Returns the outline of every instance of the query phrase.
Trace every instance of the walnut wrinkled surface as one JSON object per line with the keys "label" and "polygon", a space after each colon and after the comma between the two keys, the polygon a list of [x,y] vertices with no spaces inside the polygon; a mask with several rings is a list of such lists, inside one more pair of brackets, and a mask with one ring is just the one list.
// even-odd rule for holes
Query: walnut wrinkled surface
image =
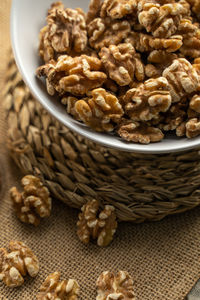
{"label": "walnut wrinkled surface", "polygon": [[113,19],[119,19],[123,18],[127,15],[131,14],[137,10],[137,0],[104,0],[101,10],[100,16],[103,18],[107,17],[108,16],[112,18]]}
{"label": "walnut wrinkled surface", "polygon": [[200,19],[200,4],[199,0],[187,0],[187,1],[190,5],[193,13],[195,14],[198,19]]}
{"label": "walnut wrinkled surface", "polygon": [[54,272],[47,277],[40,288],[40,291],[37,296],[37,300],[77,300],[79,295],[79,291],[80,289],[77,281],[73,279],[64,280],[60,281],[60,273],[58,272]]}
{"label": "walnut wrinkled surface", "polygon": [[192,58],[196,58],[200,57],[200,29],[197,29],[195,33],[192,35],[185,36],[183,40],[183,44],[181,48],[180,47],[180,52],[185,56],[191,57]]}
{"label": "walnut wrinkled surface", "polygon": [[99,277],[97,280],[96,284],[97,290],[97,295],[96,300],[121,300],[119,299],[128,300],[136,300],[136,299],[133,287],[133,280],[129,274],[125,271],[120,271],[115,274],[112,272],[108,271],[104,271]]}
{"label": "walnut wrinkled surface", "polygon": [[190,62],[183,58],[181,58],[174,60],[174,61],[168,68],[164,70],[163,75],[168,81],[170,89],[171,96],[172,98],[172,102],[177,102],[181,100],[181,98],[196,91],[198,87],[199,83],[199,77],[195,69],[190,63]]}
{"label": "walnut wrinkled surface", "polygon": [[178,58],[177,54],[173,53],[166,52],[165,50],[154,50],[150,52],[147,59],[149,62],[161,65],[170,65],[173,61],[173,60]]}
{"label": "walnut wrinkled surface", "polygon": [[86,17],[86,23],[88,24],[95,19],[99,17],[100,17],[101,5],[102,7],[103,0],[91,0],[90,2],[88,11]]}
{"label": "walnut wrinkled surface", "polygon": [[165,50],[168,52],[176,52],[182,45],[182,39],[183,39],[181,35],[174,35],[167,39],[165,38],[156,38],[150,35],[151,34],[146,34],[132,31],[132,32],[128,34],[127,38],[125,40],[126,43],[130,43],[134,46],[137,51],[142,52],[149,52],[155,50]]}
{"label": "walnut wrinkled surface", "polygon": [[83,52],[86,47],[87,43],[87,37],[86,24],[84,12],[80,9],[73,9],[67,8],[65,9],[61,2],[56,2],[58,3],[53,4],[51,8],[48,12],[47,21],[47,25],[41,29],[40,34],[40,40],[39,53],[45,62],[47,62],[57,57],[57,55],[62,53],[69,54],[72,52],[79,53]]}
{"label": "walnut wrinkled surface", "polygon": [[160,120],[158,127],[162,130],[166,131],[170,131],[175,130],[186,120],[187,116],[188,103],[187,98],[182,98],[181,101],[174,103],[171,106],[167,112],[165,116],[162,116],[162,120]]}
{"label": "walnut wrinkled surface", "polygon": [[20,286],[25,282],[23,277],[27,275],[27,272],[31,277],[35,277],[39,271],[39,263],[37,258],[29,247],[27,247],[24,243],[17,241],[11,241],[8,247],[8,251],[4,248],[0,248],[0,279],[9,287],[16,287]]}
{"label": "walnut wrinkled surface", "polygon": [[116,231],[117,225],[116,219],[115,208],[109,205],[105,205],[104,209],[99,213],[100,204],[98,200],[93,199],[84,205],[81,210],[82,211],[79,215],[79,219],[77,223],[77,232],[79,239],[85,244],[89,244],[90,238],[97,239],[97,246],[106,246],[110,244]]}
{"label": "walnut wrinkled surface", "polygon": [[188,14],[188,10],[185,6],[180,3],[168,3],[161,5],[154,1],[140,0],[138,6],[139,13],[138,15],[138,19],[141,25],[143,25],[147,31],[147,32],[151,32],[154,37],[165,38],[171,37],[177,31],[180,21],[183,16]]}
{"label": "walnut wrinkled surface", "polygon": [[186,134],[187,138],[192,138],[196,137],[200,135],[200,120],[197,118],[193,118],[188,121],[187,122],[185,126],[186,128]]}
{"label": "walnut wrinkled surface", "polygon": [[129,22],[126,20],[121,21],[119,20],[113,20],[108,17],[103,19],[101,18],[97,18],[88,24],[88,28],[89,42],[91,47],[96,49],[99,50],[104,47],[108,47],[111,45],[115,45],[119,44],[122,40],[126,38],[131,29]]}
{"label": "walnut wrinkled surface", "polygon": [[123,109],[116,96],[108,92],[104,88],[99,88],[92,91],[91,94],[92,98],[89,98],[85,100],[80,100],[75,103],[75,110],[79,117],[84,123],[97,131],[104,131],[111,132],[114,128],[114,123],[118,123],[119,120],[123,114]]}
{"label": "walnut wrinkled surface", "polygon": [[110,78],[115,81],[118,85],[123,86],[128,85],[134,80],[134,76],[138,81],[143,81],[145,76],[144,73],[144,66],[140,58],[137,57],[134,47],[128,43],[124,43],[117,46],[112,45],[107,48],[105,47],[101,49],[99,55],[106,71]]}
{"label": "walnut wrinkled surface", "polygon": [[135,142],[143,144],[148,144],[151,142],[156,142],[161,141],[164,137],[164,135],[160,129],[151,126],[145,125],[147,124],[131,121],[133,122],[130,121],[126,122],[122,122],[119,127],[118,132],[119,136],[123,139],[130,142]]}
{"label": "walnut wrinkled surface", "polygon": [[78,56],[73,58],[66,55],[64,55],[59,57],[56,63],[50,63],[45,65],[38,68],[37,73],[38,76],[45,76],[47,79],[47,84],[48,92],[50,95],[54,95],[56,91],[61,95],[67,92],[77,96],[86,94],[93,89],[102,86],[104,82],[107,78],[106,74],[102,72],[102,63],[98,58],[85,55]]}
{"label": "walnut wrinkled surface", "polygon": [[[65,105],[66,107],[67,113],[73,116],[76,120],[80,120],[79,116],[75,109],[75,105],[76,103],[79,99],[75,97],[71,96],[66,96],[61,99],[61,103]],[[83,99],[85,100],[88,98]]]}
{"label": "walnut wrinkled surface", "polygon": [[145,73],[146,77],[150,78],[154,78],[161,77],[162,73],[162,69],[152,64],[147,64],[145,67]]}
{"label": "walnut wrinkled surface", "polygon": [[22,222],[32,224],[36,226],[39,225],[41,218],[49,217],[51,210],[51,200],[49,192],[47,188],[43,184],[40,179],[32,175],[28,175],[22,178],[21,183],[23,188],[23,192],[21,194],[16,187],[11,188],[10,193],[11,198],[17,216]]}
{"label": "walnut wrinkled surface", "polygon": [[158,77],[160,78],[150,79],[146,81],[142,84],[135,88],[128,90],[123,99],[125,104],[125,111],[128,115],[133,121],[147,121],[158,118],[159,112],[166,112],[169,108],[171,104],[171,98],[169,90],[169,86],[167,80],[163,77]]}
{"label": "walnut wrinkled surface", "polygon": [[152,77],[153,78],[160,76],[162,76],[162,72],[168,67],[171,65],[174,60],[178,58],[177,54],[173,53],[166,52],[165,50],[152,50],[147,58],[147,60],[152,64],[147,64],[145,67],[146,76],[150,78]]}
{"label": "walnut wrinkled surface", "polygon": [[[194,61],[193,68],[195,68],[196,71],[199,77],[200,77],[200,56],[198,59],[197,57]],[[200,90],[200,84],[199,82],[199,86],[198,90]]]}
{"label": "walnut wrinkled surface", "polygon": [[191,99],[189,103],[189,108],[195,112],[199,114],[200,114],[200,94],[195,94]]}

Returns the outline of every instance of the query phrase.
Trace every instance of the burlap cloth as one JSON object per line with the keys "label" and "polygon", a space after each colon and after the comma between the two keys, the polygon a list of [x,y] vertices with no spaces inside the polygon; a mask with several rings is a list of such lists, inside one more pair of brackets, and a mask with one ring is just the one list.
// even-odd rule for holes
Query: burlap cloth
{"label": "burlap cloth", "polygon": [[[82,290],[81,299],[95,299],[95,281],[101,272],[108,269],[113,270],[128,270],[135,280],[135,289],[138,300],[182,300],[200,276],[200,207],[180,215],[168,217],[159,222],[136,225],[127,223],[121,224],[113,242],[108,248],[99,248],[93,244],[86,246],[82,245],[77,238],[75,225],[77,217],[77,211],[67,207],[59,201],[53,200],[53,212],[50,218],[42,222],[41,226],[34,228],[20,223],[13,213],[9,199],[8,190],[11,186],[18,184],[21,175],[9,157],[6,147],[6,125],[4,120],[2,107],[0,107],[0,167],[2,187],[0,202],[0,246],[4,246],[12,239],[22,240],[30,246],[38,256],[41,266],[39,275],[34,280],[27,278],[24,285],[17,289],[9,289],[0,283],[0,300],[27,299],[34,299],[40,285],[48,273],[57,270],[61,271],[63,278],[72,277],[79,281]],[[1,61],[0,74],[0,91],[2,87],[8,57],[9,41],[9,18],[10,0],[0,0],[0,57]]]}

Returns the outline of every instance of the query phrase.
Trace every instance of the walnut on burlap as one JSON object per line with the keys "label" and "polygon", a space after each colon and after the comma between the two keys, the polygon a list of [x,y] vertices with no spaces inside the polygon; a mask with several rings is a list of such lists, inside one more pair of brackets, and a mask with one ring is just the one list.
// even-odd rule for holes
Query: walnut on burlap
{"label": "walnut on burlap", "polygon": [[[41,284],[48,274],[58,269],[62,272],[63,278],[68,277],[78,278],[82,291],[82,299],[95,299],[95,282],[103,270],[127,270],[133,277],[135,281],[135,290],[138,300],[182,300],[200,275],[200,208],[175,216],[168,217],[161,221],[136,225],[129,223],[124,223],[120,225],[113,243],[107,248],[102,249],[93,244],[86,246],[81,244],[76,235],[76,223],[78,212],[68,207],[61,202],[54,200],[52,215],[48,220],[44,220],[43,224],[36,229],[19,222],[12,211],[8,191],[10,187],[17,184],[22,176],[10,159],[5,145],[7,133],[6,123],[3,118],[3,112],[2,105],[0,105],[0,153],[1,171],[3,175],[3,189],[0,196],[0,217],[1,221],[0,232],[0,246],[5,245],[12,239],[22,240],[30,246],[39,258],[41,267],[38,277],[33,280],[27,279],[23,287],[13,290],[8,289],[0,282],[0,300],[28,299],[34,300]],[[196,177],[196,181],[199,182],[200,173],[199,158],[197,152],[193,151],[186,160],[183,155],[182,161],[177,161],[174,155],[174,162],[169,155],[163,155],[163,160],[160,164],[160,172],[165,172],[166,180],[166,191],[168,182],[173,175],[174,170],[178,167],[183,170],[189,164],[188,172]],[[0,0],[0,52],[2,60],[0,71],[0,88],[2,88],[6,64],[8,45],[9,0]],[[141,169],[148,171],[152,166],[156,167],[155,155],[146,159],[146,165],[142,165]],[[187,192],[183,190],[182,178],[179,183],[180,194]],[[56,120],[51,125],[51,133],[54,137]],[[95,151],[90,151],[91,163],[94,161]],[[68,133],[78,146],[77,140],[72,133]],[[44,166],[44,159],[41,155],[40,164]],[[130,191],[127,198],[136,196]],[[134,186],[135,177],[133,173],[132,180]],[[126,172],[121,165],[121,173]],[[89,148],[92,143],[87,142]],[[12,122],[17,122],[15,117]],[[61,172],[56,177],[60,178]],[[38,119],[34,121],[36,126]],[[109,175],[114,177],[116,173]],[[155,174],[149,174],[151,178]],[[77,154],[80,149],[76,148]],[[166,166],[168,166],[168,171],[166,172]],[[1,102],[4,100],[1,95]],[[151,192],[156,194],[156,190]],[[170,202],[168,210],[172,204]]]}

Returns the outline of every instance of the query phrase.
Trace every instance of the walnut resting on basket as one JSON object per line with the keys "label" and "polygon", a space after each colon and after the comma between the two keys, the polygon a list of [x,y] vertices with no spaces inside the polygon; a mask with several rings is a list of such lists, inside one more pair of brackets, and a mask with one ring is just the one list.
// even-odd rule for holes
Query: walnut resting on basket
{"label": "walnut resting on basket", "polygon": [[198,0],[147,0],[91,0],[89,10],[86,15],[80,8],[75,9],[65,8],[61,1],[53,4],[48,11],[47,24],[40,32],[39,55],[45,63],[37,69],[37,77],[46,77],[46,87],[49,94],[57,96],[66,107],[67,112],[74,118],[99,132],[115,133],[127,142],[148,143],[161,141],[169,131],[174,131],[178,137],[183,136],[190,138],[200,135],[200,101],[195,100],[200,98],[200,6]]}

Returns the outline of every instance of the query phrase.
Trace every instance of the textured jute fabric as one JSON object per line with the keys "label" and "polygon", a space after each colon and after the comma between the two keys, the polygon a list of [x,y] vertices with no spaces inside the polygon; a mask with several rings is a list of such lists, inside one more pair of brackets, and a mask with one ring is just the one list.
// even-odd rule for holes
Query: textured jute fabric
{"label": "textured jute fabric", "polygon": [[[112,244],[106,248],[99,248],[93,244],[85,246],[80,243],[76,235],[76,227],[77,211],[69,208],[54,198],[52,216],[48,219],[44,220],[37,229],[20,223],[13,213],[7,190],[13,185],[18,185],[21,175],[13,163],[6,148],[6,126],[3,116],[3,110],[1,106],[0,111],[0,168],[2,187],[0,201],[0,246],[6,246],[11,239],[22,240],[30,246],[38,257],[41,265],[39,275],[34,279],[26,278],[24,285],[17,289],[8,289],[0,282],[0,300],[27,299],[35,299],[40,284],[49,273],[58,270],[62,272],[62,278],[75,278],[80,282],[82,299],[95,299],[95,282],[100,273],[105,270],[127,270],[134,278],[135,289],[138,300],[182,300],[200,276],[200,207],[189,212],[175,216],[168,217],[161,221],[153,223],[145,223],[138,225],[127,223],[120,224],[115,238]],[[8,55],[9,41],[9,12],[10,0],[0,0],[0,55],[1,59],[0,76],[0,88],[2,89]]]}

